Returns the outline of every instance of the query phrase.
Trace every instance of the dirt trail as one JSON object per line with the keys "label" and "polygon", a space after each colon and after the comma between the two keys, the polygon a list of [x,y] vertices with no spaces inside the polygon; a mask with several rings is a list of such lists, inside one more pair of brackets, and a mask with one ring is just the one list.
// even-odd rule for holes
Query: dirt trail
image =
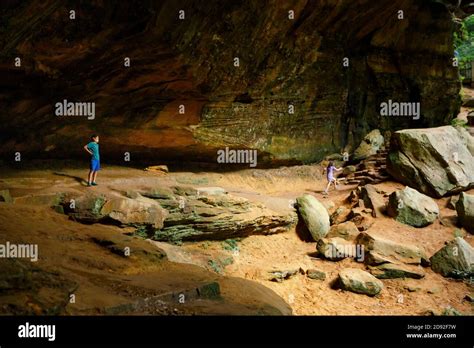
{"label": "dirt trail", "polygon": [[[384,280],[385,288],[379,296],[373,298],[330,288],[340,269],[347,267],[365,268],[365,266],[348,259],[337,262],[325,261],[314,257],[315,242],[304,242],[295,229],[276,235],[248,237],[237,242],[238,251],[226,250],[225,243],[218,241],[185,243],[181,246],[161,245],[161,249],[167,253],[169,261],[155,263],[146,258],[140,258],[131,263],[90,242],[90,237],[101,235],[126,237],[123,229],[114,226],[84,225],[74,222],[48,208],[43,207],[0,204],[0,234],[6,237],[38,242],[45,254],[47,267],[70,270],[73,279],[80,284],[80,295],[88,298],[87,306],[70,306],[72,312],[86,312],[93,307],[109,306],[130,301],[136,289],[150,288],[164,292],[163,284],[168,284],[175,289],[188,281],[194,284],[220,279],[221,287],[227,302],[219,303],[202,301],[186,308],[182,313],[247,313],[258,311],[269,314],[277,308],[284,313],[288,304],[296,315],[419,315],[431,312],[439,313],[450,306],[466,314],[474,314],[472,305],[463,298],[474,289],[466,282],[449,280],[425,268],[426,277],[420,280],[406,279]],[[69,191],[80,192],[93,191],[107,193],[119,193],[145,186],[190,185],[196,187],[220,186],[234,194],[265,205],[276,212],[289,212],[294,209],[291,205],[295,198],[304,193],[313,194],[323,202],[332,201],[336,206],[345,205],[344,201],[354,187],[341,185],[338,191],[331,191],[329,197],[323,197],[321,193],[325,186],[319,165],[263,170],[249,170],[227,173],[190,173],[186,172],[165,174],[105,165],[99,176],[99,186],[89,189],[80,180],[87,172],[79,169],[63,169],[60,176],[48,170],[4,170],[0,188],[8,188],[13,197]],[[399,242],[422,245],[430,256],[442,247],[445,241],[453,239],[456,228],[453,224],[455,212],[446,208],[447,198],[438,201],[443,225],[439,220],[428,227],[417,229],[399,223],[388,217],[377,218],[369,232]],[[281,283],[268,281],[268,271],[298,269],[306,270],[313,268],[324,271],[327,275],[326,281],[311,280],[301,273]],[[218,270],[210,266],[209,261],[225,257],[234,259],[232,263]],[[389,193],[404,186],[391,181],[376,185],[382,190]],[[244,279],[250,280],[265,287],[241,284]],[[116,290],[111,284],[128,284],[129,288]],[[472,235],[466,235],[465,239],[473,246]],[[242,294],[242,285],[247,287],[246,294]]]}

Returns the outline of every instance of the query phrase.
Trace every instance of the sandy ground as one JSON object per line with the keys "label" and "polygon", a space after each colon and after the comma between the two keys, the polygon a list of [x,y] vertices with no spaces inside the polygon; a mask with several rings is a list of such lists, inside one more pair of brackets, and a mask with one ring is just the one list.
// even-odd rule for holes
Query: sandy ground
{"label": "sandy ground", "polygon": [[[122,261],[115,265],[116,259],[91,262],[88,253],[99,246],[89,246],[90,242],[84,236],[107,233],[122,236],[124,231],[117,227],[98,225],[83,225],[70,221],[64,216],[43,207],[19,207],[14,209],[0,209],[4,233],[12,234],[12,228],[18,236],[23,231],[35,230],[37,238],[48,240],[48,249],[63,248],[57,239],[62,235],[75,236],[74,242],[64,244],[68,251],[62,250],[65,254],[80,255],[74,258],[61,256],[62,252],[54,252],[49,261],[51,265],[72,269],[82,262],[89,268],[87,272],[96,272],[100,279],[109,268],[113,275],[125,283],[132,281],[125,277],[138,276],[141,288],[163,271],[162,276],[169,281],[186,273],[188,278],[213,279],[212,270],[206,261],[221,257],[232,257],[234,261],[214,277],[228,276],[232,279],[248,279],[274,291],[266,293],[259,288],[251,290],[256,298],[272,297],[274,292],[285,301],[296,315],[419,315],[442,312],[448,307],[453,307],[465,314],[474,314],[473,305],[463,298],[474,290],[470,283],[444,278],[425,267],[426,277],[420,280],[408,279],[384,280],[384,290],[374,298],[340,290],[336,290],[331,287],[340,269],[347,267],[365,268],[365,266],[348,259],[337,262],[326,261],[314,257],[315,243],[302,240],[295,229],[277,235],[249,237],[238,241],[238,251],[225,250],[223,242],[190,242],[180,246],[162,245],[172,261],[187,263],[171,263],[176,270],[172,272],[164,272],[169,268],[142,261],[124,265]],[[256,202],[262,202],[272,210],[284,213],[294,209],[291,205],[294,199],[304,193],[312,194],[322,201],[331,201],[337,206],[348,204],[343,201],[355,187],[341,185],[337,191],[331,191],[329,197],[323,197],[321,193],[325,184],[319,166],[307,166],[262,170],[247,170],[225,173],[191,173],[187,172],[164,174],[104,165],[99,177],[99,186],[92,188],[85,187],[82,181],[86,174],[85,170],[61,168],[59,176],[57,170],[3,170],[0,188],[9,188],[14,197],[35,194],[70,191],[75,192],[93,190],[100,192],[123,191],[143,186],[184,184],[197,187],[210,186],[220,186],[232,193]],[[388,217],[377,218],[369,232],[399,242],[415,244],[424,247],[429,257],[442,247],[445,242],[454,238],[455,211],[446,208],[447,198],[438,201],[444,226],[439,220],[427,227],[419,229],[401,224]],[[274,270],[317,269],[326,272],[326,281],[311,280],[301,273],[281,283],[268,281],[268,272]],[[81,289],[89,296],[96,295],[98,307],[114,297],[109,291],[98,290],[92,283],[78,277],[77,281],[88,284]],[[240,289],[237,280],[224,282],[224,291],[235,301],[248,305],[248,297],[238,300]],[[238,313],[243,310],[229,305],[206,310],[210,313]],[[389,193],[404,186],[392,181],[377,185],[379,189]],[[277,307],[282,305],[276,297],[267,301]],[[466,234],[465,238],[472,246],[474,242],[471,235]],[[24,219],[23,225],[15,222]],[[27,211],[28,219],[22,218]]]}
{"label": "sandy ground", "polygon": [[[302,241],[294,230],[284,234],[269,236],[252,236],[239,243],[240,250],[235,259],[235,263],[225,269],[225,273],[258,281],[272,289],[286,300],[292,307],[295,314],[306,315],[396,315],[425,314],[431,311],[438,313],[451,306],[467,314],[474,313],[473,305],[463,299],[467,294],[473,291],[469,284],[446,279],[425,267],[426,277],[421,280],[407,279],[383,280],[385,288],[379,296],[373,298],[339,290],[333,290],[330,285],[337,277],[338,271],[346,267],[365,268],[365,266],[348,259],[337,262],[326,261],[313,257],[315,243]],[[446,241],[454,238],[455,226],[445,227],[438,220],[430,226],[420,229],[401,224],[388,217],[378,218],[368,232],[394,241],[422,246],[430,256],[442,247]],[[324,197],[321,193],[326,183],[322,180],[311,182],[302,182],[289,179],[286,185],[277,185],[279,192],[272,190],[271,196],[266,195],[266,188],[257,188],[252,182],[247,185],[232,178],[229,183],[233,184],[235,190],[255,189],[253,198],[266,203],[273,197],[291,200],[304,193],[312,194],[322,201],[331,200],[337,206],[345,205],[344,200],[355,187],[342,185],[328,197]],[[327,275],[326,281],[311,280],[303,275],[298,275],[281,283],[267,281],[268,271],[277,270],[289,270],[298,268],[323,270]],[[447,199],[442,199],[437,201],[441,211],[441,218],[451,224],[456,215],[455,211],[446,208]],[[392,182],[387,182],[376,186],[388,194],[405,186]],[[474,241],[471,235],[466,234],[466,239],[472,246]],[[196,244],[185,246],[190,249],[196,249]],[[225,178],[219,182],[225,186]],[[219,245],[214,246],[219,250]]]}
{"label": "sandy ground", "polygon": [[[0,293],[0,314],[24,314],[11,307],[30,308],[33,314],[52,314],[47,311],[68,300],[69,294],[74,294],[76,300],[68,305],[61,314],[83,315],[106,314],[128,314],[128,312],[110,311],[118,306],[132,304],[140,300],[172,293],[179,294],[215,282],[219,282],[222,299],[212,299],[186,300],[183,304],[177,301],[167,301],[154,304],[131,314],[177,315],[187,315],[204,314],[221,315],[230,313],[244,315],[267,314],[291,314],[291,309],[274,292],[256,283],[237,278],[220,275],[194,265],[175,263],[158,257],[161,250],[151,245],[143,239],[124,235],[124,231],[118,227],[99,224],[91,225],[84,225],[71,221],[64,215],[58,214],[48,207],[25,205],[7,205],[3,203],[0,207],[0,241],[14,243],[37,244],[39,251],[39,261],[32,263],[25,261],[26,267],[34,267],[37,274],[30,279],[34,288]],[[105,246],[92,242],[92,237],[113,242],[122,250],[125,245],[131,249],[131,254],[128,258],[109,251]],[[5,260],[1,259],[0,268],[4,273]],[[239,288],[246,288],[247,294],[241,294]]]}
{"label": "sandy ground", "polygon": [[[121,310],[109,312],[118,306],[132,304],[142,299],[174,293],[194,292],[196,288],[216,282],[220,285],[221,299],[189,299],[181,303],[178,299],[150,304],[134,312],[134,314],[175,315],[223,315],[227,314],[250,315],[291,314],[291,308],[274,292],[260,284],[240,278],[222,275],[194,265],[173,262],[157,257],[163,251],[142,238],[126,235],[130,230],[102,224],[87,225],[72,221],[65,215],[59,214],[49,207],[42,205],[0,203],[0,243],[38,244],[39,262],[24,261],[25,266],[37,268],[31,282],[34,287],[0,294],[0,314],[25,314],[17,308],[30,308],[34,314],[46,314],[58,304],[67,300],[70,293],[74,294],[76,301],[68,304],[64,314],[82,315],[99,314],[128,314]],[[86,192],[90,190],[80,181],[81,170],[67,170],[58,175],[56,171],[35,170],[19,171],[4,168],[0,188],[9,188],[14,198],[60,192]],[[132,169],[109,167],[103,171],[101,185],[93,189],[97,192],[113,192],[117,189],[128,189],[144,183],[167,182],[167,178]],[[120,250],[125,246],[130,247],[132,254],[128,258],[109,251],[106,246],[95,243],[93,239],[109,241]],[[0,272],[5,272],[6,260],[0,258]]]}

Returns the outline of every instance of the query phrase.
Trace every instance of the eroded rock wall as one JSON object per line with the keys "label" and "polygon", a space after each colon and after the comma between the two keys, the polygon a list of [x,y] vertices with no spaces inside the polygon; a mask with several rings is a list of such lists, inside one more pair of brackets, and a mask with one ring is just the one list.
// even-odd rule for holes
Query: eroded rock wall
{"label": "eroded rock wall", "polygon": [[[216,149],[226,147],[258,149],[260,162],[311,162],[356,143],[371,129],[390,130],[445,125],[458,111],[460,86],[457,69],[452,66],[454,21],[446,6],[440,1],[392,0],[367,1],[363,0],[213,1],[93,1],[85,3],[55,0],[22,2],[10,0],[2,4],[0,35],[1,54],[0,61],[1,154],[9,161],[16,150],[29,157],[71,158],[84,156],[82,148],[91,133],[99,133],[102,137],[103,160],[123,160],[123,152],[130,152],[133,160],[166,161],[170,160],[216,162]],[[383,117],[379,115],[380,103],[389,100],[421,103],[421,117],[418,121],[408,117]],[[70,101],[95,102],[95,118],[55,116],[55,102]],[[15,57],[21,57],[21,67],[14,67]],[[131,67],[124,67],[124,57],[130,57]],[[77,12],[74,21],[69,18],[71,8]],[[185,20],[179,20],[179,10],[184,10]],[[342,66],[344,57],[349,58],[349,67]],[[179,105],[185,105],[185,114],[179,114]],[[288,18],[290,9],[294,11],[294,20]],[[294,114],[289,113],[289,105],[294,105]],[[403,19],[399,19],[399,10],[403,11]],[[234,65],[237,56],[240,66]]]}

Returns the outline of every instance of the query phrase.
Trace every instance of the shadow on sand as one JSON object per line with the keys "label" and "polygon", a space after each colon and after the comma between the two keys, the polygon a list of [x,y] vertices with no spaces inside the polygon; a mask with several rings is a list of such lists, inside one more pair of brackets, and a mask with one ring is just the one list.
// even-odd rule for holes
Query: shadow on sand
{"label": "shadow on sand", "polygon": [[84,186],[86,186],[87,182],[83,178],[76,176],[72,175],[62,172],[53,172],[53,174],[58,176],[67,177],[73,179],[79,183]]}

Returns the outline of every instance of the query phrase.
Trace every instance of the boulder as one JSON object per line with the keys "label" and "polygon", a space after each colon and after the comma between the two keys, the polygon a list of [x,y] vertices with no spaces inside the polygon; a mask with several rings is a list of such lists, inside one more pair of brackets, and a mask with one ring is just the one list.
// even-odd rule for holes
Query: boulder
{"label": "boulder", "polygon": [[84,223],[96,223],[102,220],[105,216],[101,212],[102,206],[106,203],[106,198],[104,195],[88,194],[80,196],[76,196],[71,194],[63,196],[60,204],[63,208],[64,213],[70,216],[74,220]]}
{"label": "boulder", "polygon": [[457,203],[459,199],[459,195],[455,195],[450,197],[446,206],[447,208],[452,210],[456,210],[456,203]]}
{"label": "boulder", "polygon": [[306,272],[306,276],[311,279],[318,280],[325,280],[326,278],[326,274],[325,272],[314,269],[308,269]]}
{"label": "boulder", "polygon": [[100,214],[121,224],[134,226],[138,225],[145,226],[149,226],[155,229],[161,229],[163,226],[163,222],[167,215],[167,211],[162,208],[159,203],[152,199],[140,196],[134,199],[123,197],[114,197],[107,200],[102,207],[100,211]]}
{"label": "boulder", "polygon": [[71,194],[66,194],[61,197],[61,203],[54,208],[61,207],[64,213],[68,215],[75,220],[84,223],[108,223],[134,227],[147,226],[153,229],[158,229],[163,227],[163,222],[168,213],[155,200],[144,197],[135,192],[129,192],[128,195],[133,198],[118,196],[110,196],[89,194],[77,197]]}
{"label": "boulder", "polygon": [[333,225],[342,224],[340,223],[346,222],[349,218],[351,214],[351,210],[343,206],[342,206],[340,207],[339,207],[331,214],[330,219],[330,223]]}
{"label": "boulder", "polygon": [[474,186],[474,138],[462,127],[443,126],[435,128],[421,129],[408,129],[395,132],[392,136],[390,150],[387,162],[387,170],[395,179],[432,197],[441,197],[462,191]]}
{"label": "boulder", "polygon": [[445,277],[458,278],[469,278],[474,276],[474,248],[461,237],[457,237],[452,241],[450,242],[433,255],[430,259],[432,268],[435,272],[439,273]]}
{"label": "boulder", "polygon": [[362,160],[372,155],[375,155],[383,146],[385,141],[383,136],[379,130],[375,129],[366,135],[359,146],[354,153],[354,160]]}
{"label": "boulder", "polygon": [[297,197],[298,210],[314,240],[317,241],[322,238],[326,236],[329,231],[330,227],[330,222],[329,215],[326,209],[323,204],[318,201],[313,195],[306,194],[301,197]]}
{"label": "boulder", "polygon": [[359,231],[356,225],[352,221],[348,221],[343,223],[336,225],[331,226],[330,230],[326,237],[330,238],[337,237],[344,239],[348,241],[352,241],[356,239],[360,232]]}
{"label": "boulder", "polygon": [[362,231],[356,240],[356,244],[360,244],[364,246],[365,253],[367,256],[365,259],[365,263],[369,265],[375,265],[385,263],[403,263],[416,265],[421,264],[427,264],[428,260],[424,251],[419,247],[412,245],[398,243],[390,240],[370,235]]}
{"label": "boulder", "polygon": [[372,216],[372,209],[370,209],[362,207],[356,207],[351,210],[350,219],[350,221],[354,223],[360,232],[361,231],[365,231],[369,229],[374,223],[375,222],[373,217]]}
{"label": "boulder", "polygon": [[380,293],[383,288],[383,283],[378,279],[369,273],[359,269],[347,268],[339,272],[338,282],[341,289],[350,291],[356,293],[361,294],[365,294],[370,296],[374,296]]}
{"label": "boulder", "polygon": [[407,278],[422,279],[425,275],[424,271],[418,267],[413,266],[390,263],[385,263],[375,267],[370,267],[370,273],[379,279],[386,279]]}
{"label": "boulder", "polygon": [[405,224],[416,227],[424,227],[434,222],[439,215],[439,209],[435,201],[431,198],[407,186],[405,189],[393,192],[389,197],[389,202],[387,208],[387,213],[398,221]]}
{"label": "boulder", "polygon": [[379,217],[383,216],[383,213],[385,209],[386,204],[383,195],[379,193],[376,187],[370,184],[366,184],[368,185],[363,186],[360,191],[359,198],[362,199],[365,207],[372,209],[372,217]]}
{"label": "boulder", "polygon": [[4,189],[6,190],[0,190],[0,202],[10,203],[14,203],[13,202],[12,198],[8,189]]}
{"label": "boulder", "polygon": [[469,233],[474,233],[474,195],[470,195],[463,192],[461,193],[457,202],[456,203],[456,209],[458,217],[458,221],[460,225],[464,227]]}

